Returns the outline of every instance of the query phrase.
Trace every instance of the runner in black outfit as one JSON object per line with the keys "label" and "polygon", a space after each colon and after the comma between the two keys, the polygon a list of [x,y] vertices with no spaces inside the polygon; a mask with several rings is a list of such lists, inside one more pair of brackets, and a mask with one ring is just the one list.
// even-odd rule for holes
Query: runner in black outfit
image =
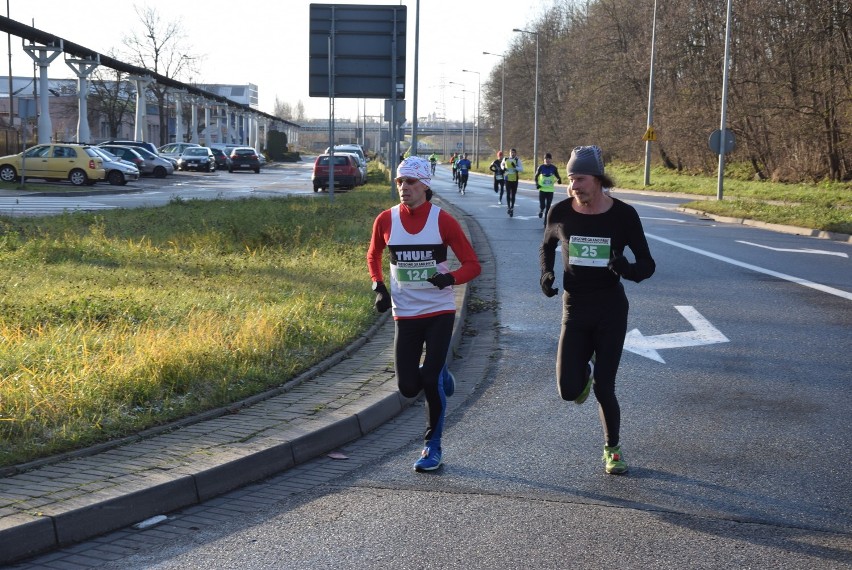
{"label": "runner in black outfit", "polygon": [[[567,166],[570,198],[553,206],[547,217],[543,240],[540,250],[541,289],[548,298],[556,295],[554,268],[556,246],[562,244],[563,317],[557,355],[556,371],[559,394],[563,399],[583,403],[593,386],[605,435],[604,460],[606,473],[619,474],[628,471],[620,446],[620,409],[615,392],[615,379],[621,356],[627,327],[628,303],[620,277],[638,282],[653,275],[655,268],[639,216],[633,207],[604,193],[602,187],[613,187],[612,181],[605,173],[600,149],[596,145],[574,148]],[[633,264],[623,255],[627,246],[636,258]],[[590,358],[594,361],[593,373],[589,369]]]}
{"label": "runner in black outfit", "polygon": [[505,189],[505,172],[502,166],[503,156],[502,150],[497,152],[497,158],[493,161],[489,167],[489,171],[493,172],[494,180],[494,192],[498,194],[498,205],[502,205],[502,201]]}

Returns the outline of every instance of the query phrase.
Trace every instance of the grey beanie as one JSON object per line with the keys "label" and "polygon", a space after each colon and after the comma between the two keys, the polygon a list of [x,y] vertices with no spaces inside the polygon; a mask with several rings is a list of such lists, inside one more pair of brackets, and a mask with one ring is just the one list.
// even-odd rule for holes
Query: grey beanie
{"label": "grey beanie", "polygon": [[604,176],[604,166],[601,149],[595,145],[589,146],[581,146],[575,147],[572,151],[566,167],[568,175],[578,174],[582,174],[594,176]]}

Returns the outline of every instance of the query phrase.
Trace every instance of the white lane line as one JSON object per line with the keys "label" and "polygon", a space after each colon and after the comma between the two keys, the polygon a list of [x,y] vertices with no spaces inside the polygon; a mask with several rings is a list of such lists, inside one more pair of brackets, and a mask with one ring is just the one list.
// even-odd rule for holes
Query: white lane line
{"label": "white lane line", "polygon": [[793,276],[760,267],[739,261],[704,250],[703,250],[651,234],[646,233],[646,237],[689,251],[702,255],[733,265],[794,283],[836,296],[852,301],[852,293]]}
{"label": "white lane line", "polygon": [[778,248],[741,240],[735,240],[740,243],[779,252],[800,253],[816,254],[837,256],[839,257],[848,258],[848,254],[841,252],[802,248],[797,249],[785,248]]}

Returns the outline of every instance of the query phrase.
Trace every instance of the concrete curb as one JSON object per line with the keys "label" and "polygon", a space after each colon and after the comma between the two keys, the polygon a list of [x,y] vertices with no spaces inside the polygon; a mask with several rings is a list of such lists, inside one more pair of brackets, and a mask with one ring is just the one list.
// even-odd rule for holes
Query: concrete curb
{"label": "concrete curb", "polygon": [[699,210],[690,208],[678,207],[678,211],[708,218],[718,222],[743,225],[765,229],[776,232],[794,235],[799,235],[841,242],[852,243],[852,235],[848,234],[805,228],[794,226],[764,222],[748,219],[721,216]]}

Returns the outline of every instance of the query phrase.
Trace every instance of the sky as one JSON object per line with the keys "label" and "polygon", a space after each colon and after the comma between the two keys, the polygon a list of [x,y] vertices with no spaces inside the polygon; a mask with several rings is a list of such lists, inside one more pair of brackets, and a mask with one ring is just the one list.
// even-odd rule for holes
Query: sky
{"label": "sky", "polygon": [[[244,3],[232,0],[209,0],[201,4],[194,2],[88,0],[72,9],[62,0],[8,0],[10,18],[101,53],[123,48],[122,38],[135,32],[140,35],[144,29],[133,7],[157,9],[163,22],[179,22],[186,35],[185,44],[193,54],[203,56],[198,83],[242,84],[251,83],[258,85],[260,110],[272,114],[276,98],[295,106],[301,100],[308,118],[328,118],[329,98],[309,96],[309,15],[311,2],[307,0],[256,0]],[[538,0],[471,0],[455,5],[435,0],[420,0],[420,30],[417,113],[421,118],[433,112],[460,121],[463,109],[468,120],[473,116],[477,98],[492,69],[500,65],[500,57],[481,54],[485,51],[501,54],[514,42],[524,38],[512,28],[528,29],[550,2]],[[407,9],[406,114],[410,120],[413,106],[414,53],[416,0],[389,1],[385,0],[337,0],[315,4],[406,5]],[[366,108],[366,115],[383,114],[383,100],[335,98],[336,119],[354,119]],[[12,75],[32,75],[33,61],[21,48],[21,39],[12,37]],[[60,56],[49,66],[49,78],[54,79],[76,77]],[[8,48],[4,58],[3,75],[8,75]],[[208,8],[206,15],[199,17],[200,6]],[[463,73],[462,68],[480,73]],[[462,83],[462,88],[448,82]]]}

